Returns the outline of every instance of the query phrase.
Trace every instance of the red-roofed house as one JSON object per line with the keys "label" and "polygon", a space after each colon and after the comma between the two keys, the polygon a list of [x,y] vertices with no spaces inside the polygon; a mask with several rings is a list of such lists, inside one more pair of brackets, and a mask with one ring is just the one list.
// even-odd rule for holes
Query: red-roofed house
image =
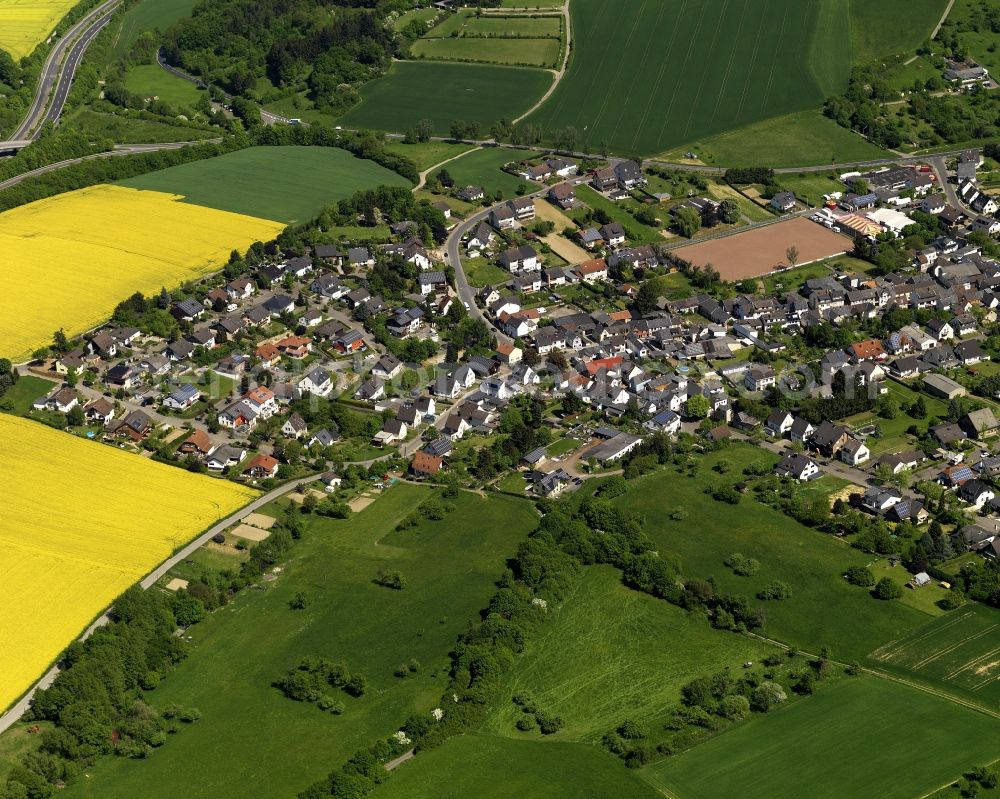
{"label": "red-roofed house", "polygon": [[604,258],[590,260],[579,264],[574,268],[582,281],[591,282],[604,281],[608,279],[608,272],[606,260]]}
{"label": "red-roofed house", "polygon": [[589,375],[593,376],[604,370],[610,370],[620,365],[623,361],[623,356],[619,355],[601,359],[594,359],[586,364],[586,368]]}
{"label": "red-roofed house", "polygon": [[277,347],[272,342],[264,342],[258,346],[255,352],[256,357],[260,359],[265,366],[271,367],[277,364],[280,360],[281,354]]}
{"label": "red-roofed house", "polygon": [[872,338],[850,345],[849,351],[856,362],[873,361],[880,362],[885,360],[887,356],[886,352],[881,341],[877,339]]}
{"label": "red-roofed house", "polygon": [[276,477],[278,470],[278,462],[273,456],[262,454],[257,454],[250,462],[245,472],[255,478],[265,479]]}
{"label": "red-roofed house", "polygon": [[295,359],[301,359],[306,357],[312,348],[312,338],[301,336],[290,336],[277,342],[276,346],[279,352]]}
{"label": "red-roofed house", "polygon": [[417,451],[411,460],[410,469],[415,476],[422,477],[428,477],[437,474],[442,468],[444,463],[442,458],[423,451]]}

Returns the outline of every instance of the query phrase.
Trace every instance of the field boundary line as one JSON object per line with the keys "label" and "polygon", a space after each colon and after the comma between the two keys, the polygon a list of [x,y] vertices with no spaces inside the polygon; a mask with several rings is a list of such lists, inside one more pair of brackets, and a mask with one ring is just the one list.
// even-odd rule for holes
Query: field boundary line
{"label": "field boundary line", "polygon": [[565,0],[561,10],[564,21],[565,36],[563,58],[559,69],[553,71],[554,78],[550,86],[542,96],[528,109],[522,114],[512,120],[512,124],[517,124],[540,108],[552,95],[562,80],[568,68],[570,56],[572,39],[571,26],[571,17],[569,11],[570,0]]}
{"label": "field boundary line", "polygon": [[[955,783],[957,778],[955,778],[941,785],[929,792],[922,795],[915,799],[928,799],[934,796],[943,790],[949,787]],[[998,758],[984,765],[990,767],[1000,762],[1000,758]]]}
{"label": "field boundary line", "polygon": [[[215,534],[223,531],[236,522],[301,485],[314,481],[318,474],[311,474],[285,484],[255,498],[242,507],[214,523],[206,530],[170,555],[137,583],[143,590],[147,590],[174,566],[210,540]],[[50,687],[61,671],[57,660],[37,681],[0,715],[0,735],[18,722],[28,709],[37,690]],[[111,622],[112,604],[96,616],[92,622],[78,635],[69,643],[85,640],[97,630]]]}
{"label": "field boundary line", "polygon": [[[558,119],[561,115],[568,96],[565,92],[561,97],[557,98],[557,103],[551,111],[551,115],[553,119]],[[599,69],[593,79],[587,91],[586,96],[591,94],[601,72]],[[608,52],[608,48],[606,44],[604,48],[601,52],[601,58],[600,63],[602,67]],[[580,38],[581,43],[585,44],[590,41],[581,31]],[[600,10],[602,16],[607,5],[608,0],[604,0]],[[569,38],[567,38],[567,58],[569,53]],[[535,105],[541,107],[541,101]],[[570,35],[567,27],[567,37]],[[567,59],[567,69],[569,68],[569,63]],[[567,12],[567,20],[570,16]]]}

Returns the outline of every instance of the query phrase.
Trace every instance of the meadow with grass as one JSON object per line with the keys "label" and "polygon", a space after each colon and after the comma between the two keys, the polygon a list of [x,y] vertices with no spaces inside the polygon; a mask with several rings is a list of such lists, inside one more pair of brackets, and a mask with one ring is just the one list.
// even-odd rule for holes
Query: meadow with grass
{"label": "meadow with grass", "polygon": [[465,9],[444,17],[442,21],[413,44],[410,49],[411,56],[421,59],[468,61],[557,68],[562,52],[563,21],[560,15],[536,16],[491,14],[484,15],[471,9]]}
{"label": "meadow with grass", "polygon": [[859,0],[849,0],[852,62],[861,65],[869,64],[881,57],[897,54],[910,55],[926,40],[948,6],[948,0],[882,0],[876,4]]}
{"label": "meadow with grass", "polygon": [[427,751],[397,770],[392,777],[371,794],[372,799],[438,799],[476,796],[480,799],[508,799],[514,795],[522,799],[549,799],[555,796],[571,796],[583,799],[656,799],[661,795],[633,772],[627,771],[609,754],[592,745],[560,741],[516,740],[476,734],[452,738],[439,748]]}
{"label": "meadow with grass", "polygon": [[826,117],[817,108],[777,116],[690,142],[671,150],[663,156],[671,160],[680,160],[691,151],[706,165],[728,166],[749,164],[774,167],[801,166],[815,166],[830,163],[870,160],[893,155]]}
{"label": "meadow with grass", "polygon": [[247,215],[262,216],[288,223],[308,221],[326,205],[351,196],[358,190],[375,188],[380,185],[409,186],[409,182],[397,173],[338,148],[299,146],[251,147],[206,160],[183,164],[121,181],[121,186],[183,195],[184,202]]}
{"label": "meadow with grass", "polygon": [[[428,488],[400,483],[359,514],[345,521],[306,516],[303,536],[276,579],[263,590],[246,591],[191,630],[194,651],[156,690],[155,702],[198,706],[203,718],[147,761],[105,760],[65,793],[67,797],[190,797],[194,799],[249,795],[287,799],[351,755],[357,748],[390,733],[413,712],[431,712],[448,682],[449,650],[492,595],[506,560],[537,521],[532,504],[508,496],[486,499],[466,491],[447,501],[455,506],[441,521],[426,520],[400,531],[395,527],[431,494]],[[321,711],[314,703],[292,701],[271,684],[307,656],[331,658],[366,678],[369,687],[361,698],[344,697],[341,715]],[[379,573],[397,570],[406,580],[400,591],[376,583]],[[289,604],[302,592],[308,606],[294,610]]]}
{"label": "meadow with grass", "polygon": [[589,566],[576,588],[552,614],[544,635],[533,641],[509,675],[498,702],[480,731],[520,738],[527,736],[514,726],[523,713],[511,698],[518,693],[529,692],[544,711],[558,716],[566,722],[558,737],[595,743],[607,732],[628,719],[654,726],[666,708],[678,703],[681,687],[695,676],[731,669],[737,672],[746,661],[758,661],[778,648],[764,642],[713,628],[701,614],[690,614],[676,606],[623,586],[620,571],[609,566]]}
{"label": "meadow with grass", "polygon": [[192,83],[164,70],[157,64],[140,64],[129,69],[125,77],[125,85],[128,90],[145,98],[155,98],[175,108],[193,108],[205,94],[204,90],[200,90]]}
{"label": "meadow with grass", "polygon": [[182,18],[189,16],[198,0],[141,0],[129,8],[120,18],[120,26],[113,42],[112,55],[116,59],[124,56],[142,33],[149,31],[163,31]]}
{"label": "meadow with grass", "polygon": [[[793,597],[787,601],[767,603],[764,634],[803,651],[818,652],[823,646],[831,646],[834,656],[843,661],[859,661],[883,642],[901,637],[932,618],[928,614],[900,602],[878,602],[865,589],[850,585],[842,576],[847,567],[868,564],[873,558],[840,540],[812,530],[775,509],[746,497],[737,506],[713,500],[704,493],[704,487],[740,481],[743,468],[750,464],[770,468],[778,457],[755,447],[738,443],[700,459],[696,478],[668,470],[655,472],[631,482],[628,494],[619,501],[646,518],[646,531],[659,546],[679,554],[686,577],[714,578],[723,592],[752,596],[773,579],[790,584]],[[759,571],[750,577],[736,575],[724,562],[734,551],[760,561]],[[663,497],[670,497],[670,507],[684,508],[684,518],[674,519],[664,510]],[[724,474],[713,469],[724,462]],[[822,479],[812,485],[822,490]]]}
{"label": "meadow with grass", "polygon": [[488,197],[492,197],[498,192],[505,198],[510,198],[516,195],[519,189],[531,185],[521,177],[502,170],[510,162],[532,158],[536,154],[532,152],[502,147],[490,147],[474,150],[465,154],[443,166],[458,188],[470,185],[482,187]]}

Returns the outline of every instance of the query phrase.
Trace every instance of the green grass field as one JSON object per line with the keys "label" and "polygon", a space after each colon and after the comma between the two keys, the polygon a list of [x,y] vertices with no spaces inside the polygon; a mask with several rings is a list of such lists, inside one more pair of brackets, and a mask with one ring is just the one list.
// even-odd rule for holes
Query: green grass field
{"label": "green grass field", "polygon": [[125,85],[129,91],[146,98],[155,97],[175,108],[191,108],[199,101],[203,94],[194,84],[170,73],[155,64],[150,65],[138,65],[129,69],[125,78]]}
{"label": "green grass field", "polygon": [[850,20],[853,63],[866,65],[879,57],[914,51],[929,36],[948,4],[948,0],[882,0],[876,4],[863,0],[850,0]]}
{"label": "green grass field", "polygon": [[597,566],[588,568],[576,589],[553,612],[543,634],[531,642],[506,681],[502,696],[481,731],[518,738],[540,737],[540,733],[523,733],[514,727],[522,712],[510,699],[513,694],[527,690],[537,701],[540,708],[564,718],[565,726],[557,736],[593,742],[628,718],[654,726],[665,708],[678,704],[682,686],[696,676],[707,675],[729,668],[738,671],[745,661],[757,661],[776,648],[761,641],[712,628],[701,614],[690,614],[666,602],[623,586],[619,570]]}
{"label": "green grass field", "polygon": [[[735,445],[701,459],[697,478],[693,479],[670,470],[656,472],[632,482],[628,493],[619,502],[646,517],[646,531],[658,545],[680,554],[683,574],[693,577],[715,577],[721,591],[752,596],[771,579],[787,582],[793,590],[791,600],[763,603],[766,614],[765,634],[797,648],[816,653],[824,644],[831,647],[836,658],[846,661],[860,660],[879,645],[905,635],[932,617],[899,601],[881,602],[872,598],[866,590],[847,584],[841,575],[848,566],[868,564],[871,557],[834,538],[806,528],[789,517],[748,497],[735,506],[709,499],[703,492],[704,485],[737,483],[746,463],[775,463],[776,455],[747,445]],[[752,577],[737,577],[723,562],[734,551],[760,560],[760,571]],[[666,497],[670,507],[682,507],[688,518],[673,521],[663,510]],[[732,468],[722,476],[710,469],[719,460],[726,460]]]}
{"label": "green grass field", "polygon": [[393,777],[370,794],[373,799],[508,799],[515,796],[521,799],[551,799],[555,797],[572,797],[576,799],[655,799],[659,794],[642,781],[638,775],[626,769],[615,758],[598,748],[578,743],[521,741],[477,735],[466,735],[448,740],[443,746],[421,754],[395,771]]}
{"label": "green grass field", "polygon": [[388,140],[385,146],[387,150],[400,154],[413,160],[419,170],[424,170],[445,160],[469,151],[472,147],[469,145],[438,141],[419,142],[411,144],[407,144],[398,139]]}
{"label": "green grass field", "polygon": [[[397,533],[394,528],[429,492],[424,488],[401,483],[356,517],[343,521],[308,518],[304,536],[275,582],[241,593],[232,603],[191,629],[193,651],[149,698],[160,706],[173,702],[198,707],[204,716],[147,761],[104,760],[64,794],[68,797],[171,799],[179,795],[195,799],[250,796],[286,799],[321,777],[363,745],[394,732],[410,713],[433,709],[448,682],[449,652],[457,637],[488,601],[506,558],[538,519],[530,502],[504,497],[485,499],[467,492],[452,501],[456,507],[442,522],[425,522]],[[351,670],[366,675],[370,690],[359,700],[344,696],[345,712],[339,716],[321,712],[315,705],[290,701],[270,684],[308,654],[345,661]],[[374,583],[380,569],[400,570],[408,582],[401,592]],[[305,591],[311,602],[305,610],[290,610],[288,602],[298,591]],[[418,673],[396,678],[393,670],[413,659],[422,664]]]}
{"label": "green grass field", "polygon": [[125,55],[141,33],[145,31],[165,30],[181,19],[190,15],[198,0],[140,0],[140,2],[130,8],[121,18],[121,25],[112,48],[112,58],[119,58]]}
{"label": "green grass field", "polygon": [[340,118],[343,125],[395,132],[402,132],[424,118],[432,120],[437,135],[448,135],[451,122],[457,119],[479,122],[486,130],[501,117],[514,118],[528,109],[551,86],[551,73],[537,69],[470,64],[398,62],[392,65],[387,74],[368,83],[361,90],[363,101]]}
{"label": "green grass field", "polygon": [[463,268],[470,286],[480,288],[489,285],[500,285],[511,279],[511,274],[485,257],[463,259]]}
{"label": "green grass field", "polygon": [[393,28],[400,29],[415,21],[423,22],[425,25],[430,23],[441,13],[439,9],[432,7],[426,8],[414,8],[399,15],[393,24]]}
{"label": "green grass field", "polygon": [[739,128],[710,136],[673,149],[665,157],[675,160],[688,151],[695,152],[704,163],[718,166],[751,165],[780,167],[795,166],[813,166],[835,162],[869,160],[893,156],[822,115],[819,110],[806,110],[756,122]]}
{"label": "green grass field", "polygon": [[0,408],[9,407],[12,413],[22,415],[31,409],[34,401],[54,390],[59,384],[33,375],[22,375],[16,384],[7,390],[0,398]]}
{"label": "green grass field", "polygon": [[[948,403],[925,393],[923,397],[927,410],[927,416],[923,419],[914,419],[902,411],[893,419],[884,419],[871,412],[850,416],[843,422],[854,429],[876,424],[881,428],[881,437],[869,439],[867,443],[874,456],[914,447],[917,442],[916,438],[906,433],[907,429],[914,425],[922,432],[935,424],[947,415]],[[890,395],[900,406],[909,405],[917,399],[918,393],[901,381],[887,380],[884,385]]]}
{"label": "green grass field", "polygon": [[[639,204],[630,199],[619,202],[615,202],[606,198],[588,185],[582,184],[576,188],[577,198],[586,205],[594,209],[602,209],[614,220],[622,224],[626,229],[631,243],[640,244],[647,244],[663,243],[664,239],[657,228],[651,227],[640,222],[634,217],[629,208],[640,208]],[[665,219],[667,215],[665,210],[660,210],[658,215],[661,219]]]}
{"label": "green grass field", "polygon": [[513,197],[520,186],[529,184],[521,177],[502,171],[502,167],[511,161],[532,158],[535,153],[503,147],[489,147],[472,151],[450,162],[444,167],[455,181],[456,188],[468,185],[481,186],[489,197],[499,190],[505,198]]}
{"label": "green grass field", "polygon": [[471,37],[453,38],[421,38],[410,48],[413,55],[420,59],[454,61],[482,61],[499,64],[555,68],[561,52],[560,40],[552,38],[489,38]]}
{"label": "green grass field", "polygon": [[952,690],[956,689],[972,694],[974,698],[995,708],[1000,704],[1000,612],[980,605],[969,604],[916,630],[905,638],[885,644],[871,653],[870,658],[895,672],[914,675]]}
{"label": "green grass field", "polygon": [[575,49],[568,73],[549,101],[530,119],[550,130],[571,125],[579,131],[583,148],[593,150],[603,143],[619,153],[650,154],[776,115],[820,106],[830,90],[845,87],[851,61],[843,56],[847,9],[843,0],[802,3],[795,0],[771,0],[766,4],[749,0],[707,0],[695,4],[677,0],[650,3],[636,0],[575,0],[571,5]]}
{"label": "green grass field", "polygon": [[244,214],[286,222],[307,221],[325,205],[350,196],[356,191],[381,185],[410,186],[405,178],[371,161],[360,159],[342,149],[321,147],[287,146],[283,147],[254,147],[226,154],[216,158],[180,165],[122,181],[121,186],[182,194],[189,202]]}
{"label": "green grass field", "polygon": [[714,799],[739,796],[743,799],[842,799],[846,797],[877,797],[881,799],[916,799],[958,777],[965,769],[996,758],[997,720],[904,685],[869,677],[843,681],[802,701],[787,705],[723,733],[701,745],[640,772],[654,786],[684,799]]}
{"label": "green grass field", "polygon": [[561,33],[561,18],[555,14],[543,17],[534,17],[510,15],[477,15],[473,9],[466,9],[450,15],[428,32],[425,38],[446,38],[454,35],[472,37],[480,36],[517,37],[558,37]]}

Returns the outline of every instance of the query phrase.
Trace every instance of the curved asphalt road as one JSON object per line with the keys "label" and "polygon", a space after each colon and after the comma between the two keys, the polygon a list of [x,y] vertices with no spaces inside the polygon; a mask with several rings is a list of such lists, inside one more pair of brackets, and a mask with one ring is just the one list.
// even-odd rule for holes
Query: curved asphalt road
{"label": "curved asphalt road", "polygon": [[[159,66],[174,76],[189,82],[202,89],[209,89],[208,84],[201,79],[167,63],[163,57],[162,48],[157,51],[156,59]],[[259,108],[263,124],[290,124],[290,119]],[[221,92],[227,103],[231,101],[232,95],[215,87]],[[307,127],[307,123],[297,123]]]}
{"label": "curved asphalt road", "polygon": [[[450,232],[444,246],[448,263],[455,269],[455,285],[459,298],[466,306],[470,315],[485,322],[493,331],[499,343],[514,343],[512,339],[497,328],[475,303],[477,289],[469,285],[461,260],[461,241],[476,226],[487,219],[491,211],[505,204],[504,201],[490,206],[466,218]],[[547,186],[540,190],[523,196],[527,198],[537,199],[545,196],[548,190]],[[577,178],[570,182],[577,184],[585,181],[585,178]]]}
{"label": "curved asphalt road", "polygon": [[106,0],[68,30],[56,43],[45,62],[32,103],[24,120],[9,138],[13,140],[36,139],[40,129],[46,121],[57,122],[66,102],[75,72],[87,48],[95,37],[108,23],[121,0]]}

